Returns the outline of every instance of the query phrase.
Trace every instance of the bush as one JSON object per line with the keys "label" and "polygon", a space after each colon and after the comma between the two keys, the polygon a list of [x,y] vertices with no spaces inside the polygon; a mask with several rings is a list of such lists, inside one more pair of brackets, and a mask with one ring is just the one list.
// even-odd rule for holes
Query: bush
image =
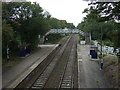
{"label": "bush", "polygon": [[[9,42],[8,46],[9,48],[9,54],[10,56],[14,56],[18,55],[19,50],[18,46],[18,42],[15,40],[11,40],[13,41]],[[5,58],[7,57],[7,46],[7,45],[2,47],[2,57]]]}
{"label": "bush", "polygon": [[60,34],[50,34],[47,36],[45,37],[49,40],[45,40],[45,43],[53,43],[51,44],[59,43],[57,42],[61,39],[62,35]]}
{"label": "bush", "polygon": [[102,56],[100,53],[98,56],[101,60]]}
{"label": "bush", "polygon": [[104,41],[104,45],[109,46],[113,46],[113,43],[112,42],[108,40],[109,41]]}
{"label": "bush", "polygon": [[80,40],[85,40],[85,37],[81,35],[80,36]]}

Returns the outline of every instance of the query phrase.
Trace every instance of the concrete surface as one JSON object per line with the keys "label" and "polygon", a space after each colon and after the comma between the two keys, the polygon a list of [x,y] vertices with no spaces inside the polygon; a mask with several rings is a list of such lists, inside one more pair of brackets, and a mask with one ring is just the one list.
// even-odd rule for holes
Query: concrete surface
{"label": "concrete surface", "polygon": [[97,63],[99,62],[91,61],[89,56],[88,53],[89,55],[90,46],[88,45],[79,45],[78,43],[77,47],[78,45],[77,49],[78,55],[78,78],[79,88],[108,88],[108,84],[105,79],[104,75],[103,74],[101,69],[100,71],[100,65]]}
{"label": "concrete surface", "polygon": [[41,47],[41,49],[39,51],[34,53],[27,57],[18,64],[9,69],[7,72],[3,73],[2,78],[3,79],[2,82],[3,88],[5,87],[9,88],[13,88],[21,82],[33,69],[47,57],[58,45],[43,45],[39,47]]}

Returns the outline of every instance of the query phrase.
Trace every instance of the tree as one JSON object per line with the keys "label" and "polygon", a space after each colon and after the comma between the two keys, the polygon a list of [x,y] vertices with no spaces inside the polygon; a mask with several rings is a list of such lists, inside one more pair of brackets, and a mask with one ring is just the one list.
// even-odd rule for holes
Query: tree
{"label": "tree", "polygon": [[48,21],[49,21],[50,17],[49,13],[44,13],[42,7],[39,6],[39,4],[35,3],[32,4],[31,2],[17,2],[19,3],[11,2],[3,2],[2,5],[2,17],[3,21],[6,21],[4,22],[3,23],[3,52],[4,50],[6,55],[6,50],[7,44],[10,40],[9,46],[13,46],[15,47],[11,47],[11,51],[12,50],[17,46],[17,48],[19,43],[19,46],[26,44],[30,44],[34,46],[33,47],[37,45],[38,41],[38,35],[43,35],[49,30],[50,30],[51,27]]}
{"label": "tree", "polygon": [[[118,36],[116,36],[116,38],[114,34],[114,38],[111,38],[112,34],[111,32],[114,32],[119,33],[120,30],[119,29],[117,25],[118,23],[119,25],[119,23],[115,21],[119,21],[119,17],[120,11],[119,12],[120,2],[114,2],[116,3],[109,2],[111,3],[105,2],[93,2],[95,3],[90,3],[89,6],[89,8],[86,8],[83,12],[83,13],[87,13],[86,17],[84,19],[77,27],[80,28],[86,32],[91,32],[92,34],[93,39],[99,39],[101,30],[102,28],[103,40],[108,40],[108,39],[112,41],[112,43],[113,41],[115,45],[113,46],[117,47],[115,46],[119,47],[117,43],[117,45],[115,44],[118,39]],[[115,31],[116,30],[118,31]]]}
{"label": "tree", "polygon": [[67,23],[67,28],[74,29],[75,27],[73,23]]}
{"label": "tree", "polygon": [[[7,48],[10,43],[11,40],[12,42],[13,38],[13,31],[12,27],[8,24],[7,25],[6,21],[3,21],[2,24],[2,49],[3,55],[2,53],[3,57],[6,57],[7,53],[6,50],[7,52]],[[9,45],[9,47],[10,47],[10,46]]]}
{"label": "tree", "polygon": [[[38,40],[38,36],[39,34],[43,35],[44,34],[49,30],[50,26],[48,23],[48,20],[50,17],[49,13],[45,13],[44,15],[43,10],[39,5],[40,4],[35,3],[31,4],[31,2],[21,2],[17,3],[3,3],[3,21],[4,19],[8,22],[7,23],[11,24],[11,27],[12,25],[14,31],[15,31],[17,35],[14,36],[20,37],[19,38],[22,43],[31,43],[36,44],[37,40]],[[4,14],[8,13],[8,15],[6,15]],[[46,14],[47,16],[47,17],[45,16]],[[31,38],[29,37],[32,36]]]}
{"label": "tree", "polygon": [[[94,7],[92,11],[96,10],[97,11],[100,16],[101,14],[100,20],[99,18],[99,22],[112,21],[113,21],[116,23],[113,25],[117,27],[115,27],[113,33],[114,31],[113,35],[110,36],[115,36],[111,39],[113,39],[114,45],[114,46],[119,48],[120,46],[119,42],[117,43],[115,42],[117,42],[119,38],[120,28],[119,29],[120,23],[119,24],[120,16],[120,1],[118,2],[99,2],[91,3],[90,6],[93,7]],[[116,36],[115,34],[116,32]]]}

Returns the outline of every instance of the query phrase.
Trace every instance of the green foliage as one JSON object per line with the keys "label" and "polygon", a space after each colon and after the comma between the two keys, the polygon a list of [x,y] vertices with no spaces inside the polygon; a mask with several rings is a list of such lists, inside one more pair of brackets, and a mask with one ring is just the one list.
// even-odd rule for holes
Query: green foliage
{"label": "green foliage", "polygon": [[99,22],[103,22],[108,21],[106,22],[110,21],[108,22],[112,21],[111,26],[110,24],[106,27],[110,29],[109,30],[111,29],[111,31],[110,31],[106,34],[110,34],[109,37],[110,38],[108,38],[108,35],[107,37],[108,39],[111,39],[113,41],[114,45],[114,47],[115,47],[119,48],[120,46],[120,44],[118,40],[119,40],[120,36],[119,37],[120,33],[120,29],[119,31],[120,27],[120,23],[116,21],[119,21],[120,19],[120,15],[119,17],[120,11],[120,1],[118,2],[108,2],[110,3],[106,2],[98,2],[92,3],[91,2],[90,7],[92,7],[92,11],[90,8],[89,13],[91,13],[91,12],[96,10],[98,14],[99,16],[100,14],[100,18],[98,20]]}
{"label": "green foliage", "polygon": [[67,23],[67,28],[74,29],[76,27],[72,24],[74,23]]}
{"label": "green foliage", "polygon": [[13,38],[13,31],[12,27],[8,24],[7,25],[6,21],[3,21],[2,24],[2,53],[4,54],[2,54],[4,58],[6,56],[6,52],[7,46]]}
{"label": "green foliage", "polygon": [[96,10],[100,16],[101,14],[102,16],[102,18],[101,16],[100,21],[104,21],[115,20],[120,20],[119,14],[120,12],[120,7],[119,9],[120,5],[120,1],[118,2],[96,2],[88,4],[94,9],[91,11]]}
{"label": "green foliage", "polygon": [[[103,40],[107,41],[106,44],[111,45],[112,45],[113,42],[114,43],[114,47],[115,47],[119,48],[120,46],[119,37],[120,39],[120,23],[116,22],[116,21],[120,20],[119,14],[120,12],[120,2],[94,2],[89,4],[89,8],[86,8],[83,12],[83,13],[87,13],[86,17],[84,19],[81,23],[78,24],[77,28],[83,30],[85,32],[90,32],[92,35],[92,39],[94,39],[101,40],[101,36],[102,36],[102,40]],[[108,42],[108,41],[112,41],[112,43],[110,42]]]}
{"label": "green foliage", "polygon": [[110,33],[113,44],[114,42],[114,47],[119,48],[120,48],[120,39],[119,41],[120,37],[120,23],[116,23],[115,25],[115,27],[116,25],[115,30]]}
{"label": "green foliage", "polygon": [[7,46],[7,44],[10,49],[10,53],[17,52],[18,50],[18,45],[24,44],[28,44],[28,43],[34,46],[37,45],[38,41],[38,34],[43,35],[50,29],[50,25],[48,23],[48,17],[45,17],[44,12],[43,14],[43,9],[38,5],[40,4],[34,3],[33,4],[30,2],[17,2],[19,3],[11,2],[6,2],[8,3],[3,2],[2,5],[2,16],[3,22],[2,26],[3,38],[3,49],[2,47],[3,52],[3,56],[6,57]]}
{"label": "green foliage", "polygon": [[97,84],[100,83],[100,80],[96,79],[96,82]]}
{"label": "green foliage", "polygon": [[109,40],[104,40],[103,43],[103,45],[110,46],[112,47],[113,46],[113,42]]}
{"label": "green foliage", "polygon": [[67,23],[67,21],[65,20],[59,20],[55,18],[50,18],[49,21],[51,28],[59,29],[63,28],[61,29],[68,28],[74,28],[76,27],[72,24],[74,23]]}
{"label": "green foliage", "polygon": [[[43,10],[38,3],[24,2],[17,2],[19,3],[13,2],[3,2],[2,5],[2,10],[3,28],[2,27],[3,35],[3,54],[6,58],[7,44],[10,49],[10,53],[14,55],[14,52],[18,52],[18,46],[25,46],[23,45],[28,44],[32,45],[33,49],[39,43],[38,36],[38,35],[42,36],[46,34],[49,30],[53,28],[58,29],[62,28],[62,29],[66,27],[69,28],[74,28],[75,26],[71,23],[67,23],[66,20],[59,20],[55,18],[52,18],[49,12]],[[53,34],[54,38],[52,36],[48,36],[54,40],[52,41],[55,41],[61,37],[60,35],[54,35]]]}
{"label": "green foliage", "polygon": [[102,55],[100,53],[98,57],[101,59],[102,57]]}
{"label": "green foliage", "polygon": [[12,39],[13,37],[13,30],[11,26],[9,25],[11,24],[7,24],[4,20],[2,23],[2,29],[3,37],[3,41],[7,41],[6,40],[8,41]]}
{"label": "green foliage", "polygon": [[[3,21],[2,24],[2,53],[3,57],[6,57],[7,49],[7,47],[9,47],[11,52],[9,53],[12,55],[16,54],[17,50],[18,52],[18,44],[17,40],[14,39],[14,35],[12,34],[14,34],[13,29],[10,24],[7,24],[6,21]],[[15,53],[13,53],[14,51]]]}
{"label": "green foliage", "polygon": [[85,40],[85,37],[81,35],[79,35],[80,40]]}
{"label": "green foliage", "polygon": [[46,37],[48,40],[45,41],[45,43],[50,43],[55,44],[59,42],[62,36],[61,34],[50,34],[47,36]]}

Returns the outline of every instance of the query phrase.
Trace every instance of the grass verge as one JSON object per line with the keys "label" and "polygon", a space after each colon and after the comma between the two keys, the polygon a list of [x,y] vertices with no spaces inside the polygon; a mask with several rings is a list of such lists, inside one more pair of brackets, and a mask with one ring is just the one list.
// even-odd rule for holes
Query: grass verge
{"label": "grass verge", "polygon": [[118,62],[117,64],[118,60],[117,56],[105,56],[104,59],[104,73],[106,77],[106,79],[107,79],[109,83],[111,88],[117,88],[119,83],[118,84],[118,79],[120,79],[120,77],[118,77],[119,73],[118,72]]}

